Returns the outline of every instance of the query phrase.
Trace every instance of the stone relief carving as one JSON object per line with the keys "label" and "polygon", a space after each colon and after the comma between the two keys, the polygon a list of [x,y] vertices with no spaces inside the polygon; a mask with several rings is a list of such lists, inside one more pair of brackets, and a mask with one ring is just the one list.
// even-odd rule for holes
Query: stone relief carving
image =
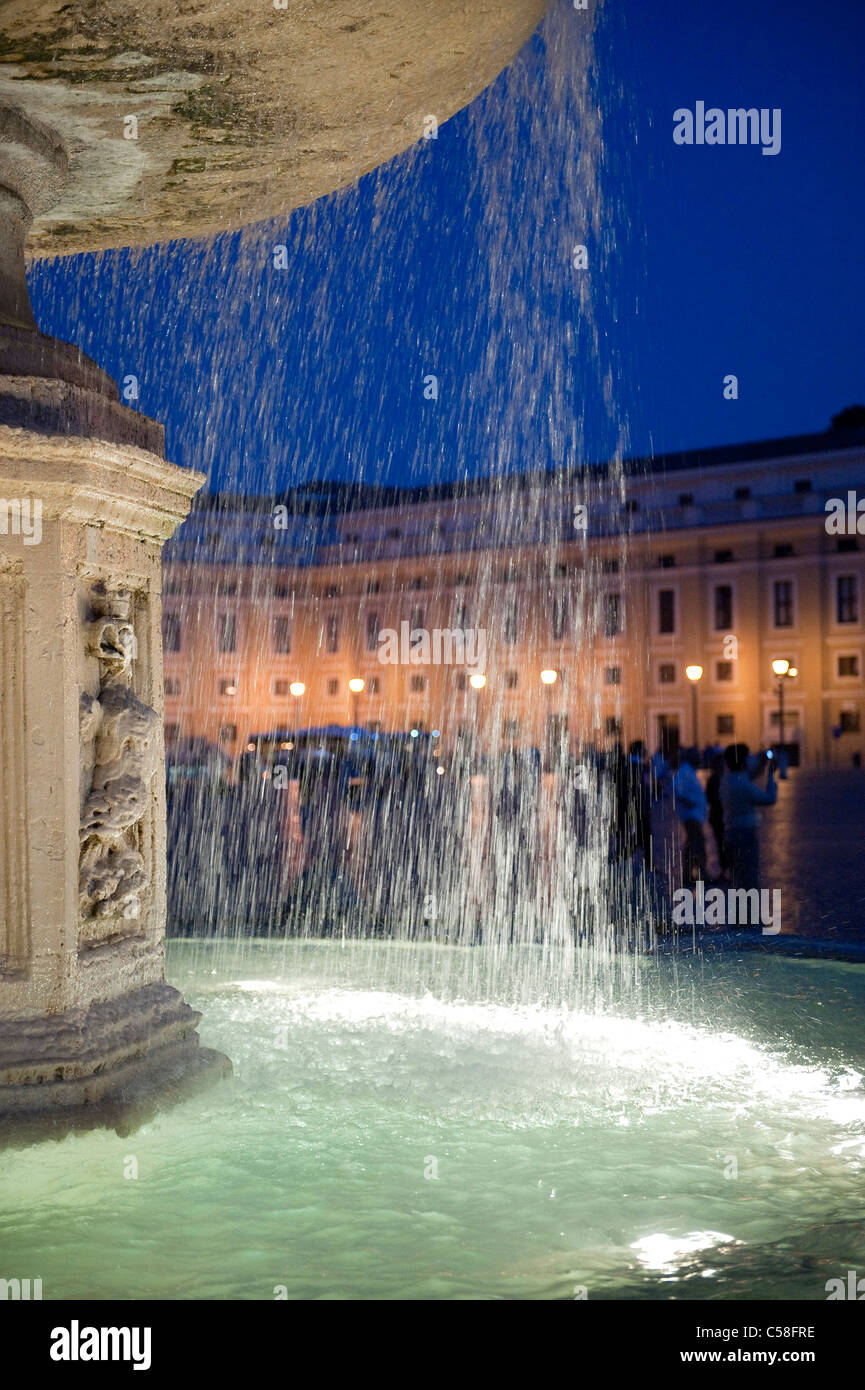
{"label": "stone relief carving", "polygon": [[159,717],[156,711],[138,698],[132,688],[132,665],[137,651],[132,618],[133,598],[127,589],[99,581],[90,590],[91,619],[85,626],[86,653],[99,661],[100,683],[97,695],[81,694],[79,720],[84,785],[90,784],[82,806],[79,890],[82,917],[133,919],[141,914],[141,895],[150,885],[150,872],[139,849],[138,828],[151,806],[151,785],[157,769]]}

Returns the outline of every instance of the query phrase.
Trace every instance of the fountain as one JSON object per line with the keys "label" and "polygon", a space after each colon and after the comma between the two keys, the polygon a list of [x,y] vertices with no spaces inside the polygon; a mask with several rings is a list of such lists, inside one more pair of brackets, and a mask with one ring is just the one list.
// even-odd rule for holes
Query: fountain
{"label": "fountain", "polygon": [[[215,793],[188,797],[185,827],[208,871],[187,881],[188,938],[164,945],[159,555],[202,479],[162,462],[159,427],[119,405],[105,376],[73,350],[34,333],[19,274],[30,184],[17,166],[3,279],[0,489],[19,500],[19,534],[0,536],[4,865],[0,1103],[54,1124],[60,1108],[95,1118],[93,1131],[8,1155],[0,1180],[6,1266],[41,1280],[45,1298],[350,1299],[822,1299],[826,1280],[862,1257],[865,1056],[855,1027],[865,1002],[861,966],[707,949],[664,937],[665,911],[648,878],[608,853],[617,825],[614,787],[587,748],[601,729],[601,654],[618,607],[602,599],[628,559],[627,535],[611,534],[606,571],[578,537],[549,525],[543,499],[505,485],[521,461],[524,421],[503,367],[512,364],[532,403],[546,380],[544,309],[513,276],[498,212],[515,191],[512,159],[484,164],[490,302],[517,308],[488,350],[501,453],[474,584],[475,621],[501,620],[522,526],[547,531],[550,587],[563,570],[582,646],[574,670],[581,748],[560,734],[545,759],[481,760],[469,736],[441,777],[419,758],[402,785],[384,775],[371,809],[338,809],[326,786],[306,826],[321,850],[290,897],[263,857],[295,779],[253,777],[224,791],[220,842],[239,875],[228,886],[216,871]],[[207,93],[193,53],[173,78],[150,54],[147,80],[169,112],[183,90],[187,145],[169,120],[158,156],[177,183],[160,190],[141,172],[142,241],[160,216],[171,229],[203,230],[291,205],[402,147],[380,129],[355,138],[349,163],[293,181],[272,123],[259,146],[240,117],[223,156],[235,172],[253,161],[257,202],[223,202],[213,130],[232,110],[225,88]],[[573,108],[540,102],[525,115],[536,141],[580,114],[578,156],[559,171],[582,236],[598,248],[614,237],[599,208],[600,139],[586,56],[574,65],[562,29],[544,35]],[[579,471],[582,507],[625,498],[627,422],[616,419],[605,334],[587,279],[578,286],[579,338],[608,407],[617,443],[606,471]],[[85,159],[79,159],[78,220],[37,205],[36,245],[48,251],[132,240],[132,193],[100,220]],[[572,382],[556,369],[542,429],[574,468],[584,457],[581,423],[566,413]],[[7,140],[60,184],[66,157],[51,130],[21,110]],[[59,121],[122,119],[129,103],[95,102],[95,85],[50,94]],[[536,5],[514,5],[490,52],[510,52],[536,18]],[[47,80],[33,35],[14,60],[27,99]],[[70,63],[129,72],[129,54],[87,52],[63,29]],[[469,686],[461,706],[470,732],[503,719],[500,694],[481,713]],[[228,1055],[237,1080],[166,1106],[189,1083],[224,1073]],[[147,0],[127,19],[145,57]],[[136,1066],[148,1105],[126,1113]],[[528,160],[531,207],[548,174]],[[184,222],[183,198],[201,174],[203,193]],[[257,255],[274,240],[269,227],[247,241]],[[403,108],[401,130],[434,101]],[[252,595],[269,620],[272,594]],[[442,110],[473,93],[464,83]],[[554,275],[538,252],[537,277]]]}
{"label": "fountain", "polygon": [[[231,1068],[224,1056],[199,1046],[196,1014],[164,980],[165,850],[161,691],[160,552],[204,478],[165,462],[162,428],[117,402],[115,383],[79,351],[37,332],[25,281],[25,244],[35,218],[35,247],[56,251],[205,229],[284,208],[344,181],[406,144],[421,72],[432,77],[442,119],[497,70],[538,19],[537,3],[514,5],[508,18],[460,14],[469,60],[440,71],[455,30],[432,35],[401,6],[378,18],[374,50],[379,63],[396,69],[390,100],[382,101],[368,71],[348,66],[342,82],[324,74],[340,53],[340,32],[358,30],[345,5],[319,4],[301,18],[256,12],[202,29],[200,7],[176,15],[170,27],[173,65],[154,41],[156,14],[122,2],[94,21],[87,6],[48,3],[11,14],[3,39],[0,87],[0,480],[4,513],[0,549],[2,613],[2,913],[0,917],[0,1120],[12,1136],[108,1122],[128,1127],[146,1111]],[[257,61],[255,80],[234,83],[221,71],[253,43]],[[316,140],[339,129],[348,153],[324,158]],[[292,105],[282,80],[287,30],[294,52]],[[211,171],[205,211],[192,173]],[[332,31],[332,47],[321,54],[322,29]],[[372,99],[357,102],[358,80]],[[231,143],[227,160],[213,146]]]}

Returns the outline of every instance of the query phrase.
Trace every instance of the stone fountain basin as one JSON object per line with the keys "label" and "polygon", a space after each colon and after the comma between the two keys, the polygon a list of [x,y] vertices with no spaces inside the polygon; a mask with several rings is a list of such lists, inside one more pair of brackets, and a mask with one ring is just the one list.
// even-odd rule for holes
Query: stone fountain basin
{"label": "stone fountain basin", "polygon": [[205,1015],[202,1040],[232,1055],[236,1079],[164,1114],[125,1139],[104,1130],[7,1153],[0,1179],[6,1268],[43,1280],[43,1298],[468,1299],[678,1298],[826,1299],[825,1280],[862,1265],[865,1203],[861,1180],[865,1141],[865,1049],[858,1023],[865,1000],[865,968],[855,965],[725,953],[673,960],[586,958],[582,987],[537,1004],[524,996],[525,962],[485,961],[481,950],[383,943],[170,942],[168,976]]}
{"label": "stone fountain basin", "polygon": [[68,150],[70,180],[61,202],[36,218],[29,249],[36,255],[61,254],[203,234],[283,215],[347,184],[421,140],[429,114],[441,123],[467,104],[505,68],[542,19],[544,0],[436,0],[433,5],[404,0],[234,0],[230,5],[185,0],[6,0],[0,15],[0,99],[55,128]]}

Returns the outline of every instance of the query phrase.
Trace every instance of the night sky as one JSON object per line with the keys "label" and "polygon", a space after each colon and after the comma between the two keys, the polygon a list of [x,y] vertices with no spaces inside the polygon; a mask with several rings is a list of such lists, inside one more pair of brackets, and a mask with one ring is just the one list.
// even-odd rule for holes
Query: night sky
{"label": "night sky", "polygon": [[[865,398],[862,334],[865,317],[865,103],[861,73],[865,19],[857,0],[732,0],[723,6],[680,0],[608,0],[595,31],[595,91],[603,122],[600,225],[590,229],[575,158],[587,142],[566,69],[583,52],[586,20],[562,0],[553,41],[549,25],[482,97],[400,158],[348,189],[277,222],[218,239],[40,263],[30,270],[31,294],[41,330],[78,343],[119,381],[131,373],[139,379],[138,408],[165,423],[170,458],[206,470],[213,486],[269,493],[314,477],[417,483],[604,459],[618,444],[634,455],[822,430],[840,408]],[[674,145],[673,111],[701,100],[708,106],[782,108],[782,147],[774,158],[753,147]],[[577,241],[588,247],[589,271],[575,271],[570,254]],[[723,377],[738,376],[739,400],[723,399]],[[438,377],[438,399],[424,400],[424,376]],[[274,267],[273,247],[287,246],[287,270]]]}

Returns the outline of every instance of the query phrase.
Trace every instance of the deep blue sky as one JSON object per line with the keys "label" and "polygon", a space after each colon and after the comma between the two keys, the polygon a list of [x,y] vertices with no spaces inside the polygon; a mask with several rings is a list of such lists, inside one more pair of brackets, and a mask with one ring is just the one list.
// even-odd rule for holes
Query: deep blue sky
{"label": "deep blue sky", "polygon": [[[80,345],[118,380],[133,372],[140,380],[139,408],[166,424],[169,457],[207,471],[213,485],[269,492],[312,477],[418,482],[603,458],[620,440],[635,454],[821,430],[840,407],[865,399],[862,335],[865,322],[865,103],[861,73],[865,18],[856,0],[732,0],[720,6],[689,0],[609,0],[596,29],[596,93],[603,117],[603,159],[596,162],[604,201],[598,229],[586,231],[586,184],[575,162],[588,137],[568,85],[583,51],[585,20],[561,0],[560,23],[536,39],[492,88],[428,140],[349,190],[239,236],[39,264],[30,276],[39,327]],[[700,101],[721,107],[781,107],[783,149],[774,158],[753,147],[678,147],[672,142],[673,110]],[[589,281],[572,270],[569,251],[578,240],[590,246]],[[732,371],[739,379],[739,400],[724,401],[721,379]],[[601,345],[596,353],[581,290],[589,295]],[[423,376],[439,376],[439,400],[423,400]],[[272,247],[288,246],[289,270],[273,268]]]}

